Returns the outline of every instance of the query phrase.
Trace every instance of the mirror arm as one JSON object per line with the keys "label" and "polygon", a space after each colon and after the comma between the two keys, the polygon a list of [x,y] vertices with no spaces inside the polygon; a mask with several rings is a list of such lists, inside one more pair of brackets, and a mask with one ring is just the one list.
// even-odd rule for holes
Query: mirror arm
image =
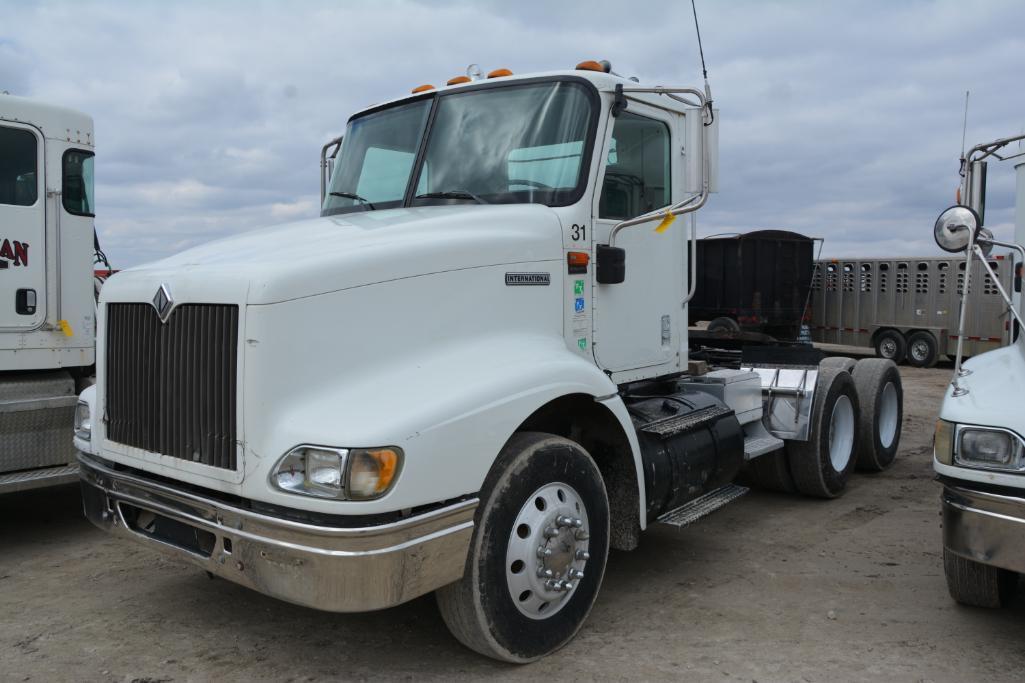
{"label": "mirror arm", "polygon": [[958,384],[960,378],[971,373],[962,369],[963,349],[963,343],[967,304],[971,281],[971,263],[974,252],[976,231],[972,231],[969,237],[969,242],[966,249],[965,260],[965,276],[962,288],[962,296],[958,321],[958,333],[955,358],[955,364],[952,382],[953,389],[952,396],[959,397],[969,393],[967,388],[962,387]]}
{"label": "mirror arm", "polygon": [[[322,147],[320,158],[320,171],[321,175],[320,192],[320,200],[322,206],[326,196],[327,186],[329,179],[329,168],[333,166],[333,162],[339,152],[344,136],[340,136],[331,140]],[[332,146],[334,149],[329,156],[328,151]]]}

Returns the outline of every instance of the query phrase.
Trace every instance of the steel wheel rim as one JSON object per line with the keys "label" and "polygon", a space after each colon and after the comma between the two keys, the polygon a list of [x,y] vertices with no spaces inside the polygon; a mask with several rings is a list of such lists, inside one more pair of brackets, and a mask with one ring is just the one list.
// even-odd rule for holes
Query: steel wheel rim
{"label": "steel wheel rim", "polygon": [[927,343],[923,341],[916,341],[911,347],[911,356],[917,361],[924,362],[928,356],[929,352],[929,347]]}
{"label": "steel wheel rim", "polygon": [[891,359],[896,356],[897,344],[893,339],[888,338],[881,341],[880,348],[881,354],[884,358]]}
{"label": "steel wheel rim", "polygon": [[845,470],[852,456],[854,433],[854,413],[853,406],[848,396],[842,395],[835,402],[831,413],[829,429],[829,455],[832,466],[837,473]]}
{"label": "steel wheel rim", "polygon": [[542,620],[554,615],[569,602],[583,576],[589,557],[589,519],[584,501],[574,488],[562,482],[554,482],[541,487],[528,497],[518,513],[511,530],[505,560],[505,573],[510,597],[520,612],[531,619]]}
{"label": "steel wheel rim", "polygon": [[896,387],[891,381],[884,386],[880,399],[880,411],[878,425],[878,433],[881,446],[885,449],[891,447],[897,434],[899,405]]}

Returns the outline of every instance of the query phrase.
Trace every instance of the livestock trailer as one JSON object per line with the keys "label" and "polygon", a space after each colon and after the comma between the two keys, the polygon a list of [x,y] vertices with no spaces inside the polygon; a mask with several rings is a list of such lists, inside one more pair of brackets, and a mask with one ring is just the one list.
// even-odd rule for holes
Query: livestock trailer
{"label": "livestock trailer", "polygon": [[697,251],[698,268],[696,289],[690,304],[690,324],[709,320],[708,332],[763,332],[779,339],[793,340],[797,338],[808,300],[814,262],[814,239],[794,232],[781,230],[761,230],[743,234],[698,240]]}
{"label": "livestock trailer", "polygon": [[[957,257],[830,259],[816,261],[811,285],[812,297],[810,328],[812,341],[874,348],[878,356],[920,367],[931,367],[941,356],[954,356],[957,343],[958,318],[965,277],[965,260]],[[973,261],[969,287],[965,300],[970,302],[967,312],[964,355],[976,355],[1002,346],[1010,340],[1010,327],[1005,305],[994,282],[977,261]],[[987,260],[1005,290],[1010,293],[1014,268],[1012,258],[994,254]]]}

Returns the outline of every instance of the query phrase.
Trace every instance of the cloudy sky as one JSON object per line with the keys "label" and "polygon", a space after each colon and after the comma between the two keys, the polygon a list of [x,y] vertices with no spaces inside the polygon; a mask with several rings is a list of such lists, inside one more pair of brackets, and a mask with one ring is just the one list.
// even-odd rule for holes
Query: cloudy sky
{"label": "cloudy sky", "polygon": [[[418,83],[441,83],[474,61],[486,70],[505,66],[518,73],[563,68],[589,58],[610,59],[616,71],[661,84],[700,84],[700,71],[689,3],[590,0],[550,2],[413,2],[408,0],[311,2],[27,2],[0,0],[0,90],[71,106],[94,116],[98,145],[97,223],[102,243],[117,268],[135,265],[220,236],[318,213],[318,153],[323,142],[341,133],[350,112],[406,92]],[[712,89],[720,113],[721,189],[699,216],[703,234],[783,227],[826,238],[825,256],[934,253],[930,228],[938,212],[953,202],[965,90],[971,89],[968,144],[1020,132],[1024,125],[1025,4],[1019,0],[803,2],[698,0]],[[1008,237],[1013,219],[1013,167],[991,168],[987,224]]]}

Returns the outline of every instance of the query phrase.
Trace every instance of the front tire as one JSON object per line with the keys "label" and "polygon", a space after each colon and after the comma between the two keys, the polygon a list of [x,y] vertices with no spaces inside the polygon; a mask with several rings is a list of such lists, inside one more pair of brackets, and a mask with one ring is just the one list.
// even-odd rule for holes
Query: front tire
{"label": "front tire", "polygon": [[463,579],[437,591],[436,596],[443,619],[455,637],[466,646],[486,656],[513,663],[529,663],[555,651],[571,640],[590,612],[603,577],[609,545],[609,502],[602,477],[592,458],[578,443],[550,434],[523,432],[514,435],[502,450],[483,487]]}
{"label": "front tire", "polygon": [[951,597],[960,604],[979,607],[996,608],[1007,605],[1013,596],[1018,582],[1018,576],[1015,572],[979,563],[962,557],[944,548],[943,554],[945,575]]}

